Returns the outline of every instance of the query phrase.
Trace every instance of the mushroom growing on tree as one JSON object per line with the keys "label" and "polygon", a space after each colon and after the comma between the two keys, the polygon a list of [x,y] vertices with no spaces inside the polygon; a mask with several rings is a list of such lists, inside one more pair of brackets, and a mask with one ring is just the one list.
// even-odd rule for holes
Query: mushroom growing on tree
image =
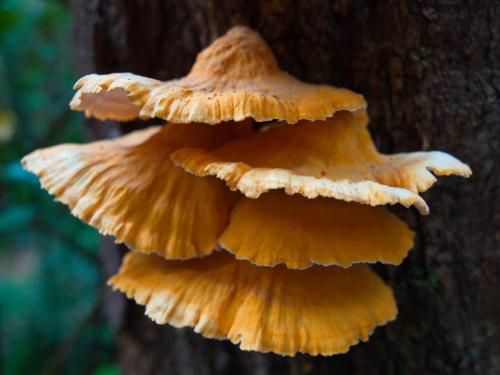
{"label": "mushroom growing on tree", "polygon": [[[127,73],[85,76],[77,82],[71,108],[101,119],[124,120],[158,118],[168,121],[165,125],[137,131],[119,138],[82,145],[62,145],[36,151],[22,159],[24,167],[39,176],[43,187],[71,209],[73,214],[105,234],[114,235],[117,242],[126,243],[132,251],[125,258],[119,272],[108,283],[146,307],[146,314],[158,323],[169,323],[177,327],[190,326],[205,337],[231,340],[243,349],[292,355],[298,352],[327,355],[344,352],[361,340],[366,340],[375,327],[396,318],[397,307],[391,290],[365,263],[400,264],[413,245],[413,232],[400,219],[380,206],[390,204],[415,205],[422,214],[428,214],[428,206],[418,194],[430,188],[436,180],[433,174],[470,176],[469,167],[444,152],[419,152],[391,155],[379,154],[367,129],[366,104],[362,96],[348,90],[303,83],[280,70],[270,49],[258,34],[245,27],[235,27],[200,53],[190,73],[182,79],[164,82]],[[253,126],[264,121],[267,127]]]}

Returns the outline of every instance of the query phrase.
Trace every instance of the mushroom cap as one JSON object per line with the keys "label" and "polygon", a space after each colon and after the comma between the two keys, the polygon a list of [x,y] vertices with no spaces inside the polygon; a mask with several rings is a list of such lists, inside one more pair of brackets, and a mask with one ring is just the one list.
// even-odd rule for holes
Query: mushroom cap
{"label": "mushroom cap", "polygon": [[214,179],[201,179],[187,174],[172,163],[169,157],[173,150],[186,145],[212,148],[227,140],[253,131],[250,124],[230,124],[214,127],[202,124],[176,125],[169,124],[137,131],[115,139],[100,141],[82,145],[66,144],[35,151],[24,158],[22,162],[24,167],[38,176],[43,187],[59,201],[69,206],[73,215],[98,229],[104,235],[114,235],[118,243],[125,243],[132,248],[147,253],[158,253],[167,258],[180,259],[206,255],[213,251],[217,244],[216,240],[227,224],[230,211],[237,197],[235,193],[229,194],[223,183]]}
{"label": "mushroom cap", "polygon": [[238,201],[231,214],[230,223],[218,240],[220,246],[235,255],[237,259],[245,259],[259,266],[274,266],[280,263],[291,269],[305,269],[315,264],[348,267],[355,263],[367,263],[382,262],[396,265],[401,263],[412,247],[414,234],[405,223],[383,208],[363,205],[325,198],[309,199],[299,196],[288,196],[282,192],[272,192],[257,199],[244,198]]}
{"label": "mushroom cap", "polygon": [[117,241],[141,252],[159,254],[168,259],[182,259],[207,255],[220,245],[240,258],[247,258],[256,264],[270,266],[281,262],[290,268],[306,268],[314,264],[350,266],[354,262],[369,262],[400,263],[412,245],[412,232],[394,216],[382,210],[330,200],[309,201],[304,198],[287,196],[280,192],[263,197],[257,201],[245,199],[239,201],[230,220],[230,212],[241,195],[228,190],[222,181],[212,178],[197,178],[174,166],[169,155],[178,148],[188,145],[212,148],[228,140],[249,134],[253,131],[248,121],[246,124],[226,124],[216,127],[201,124],[171,125],[141,130],[119,138],[82,145],[62,145],[36,151],[23,159],[24,167],[38,175],[44,188],[69,207],[74,215],[98,229],[102,234],[115,236]]}
{"label": "mushroom cap", "polygon": [[199,54],[190,73],[184,78],[164,82],[128,73],[119,73],[103,75],[90,74],[80,79],[74,86],[78,90],[70,104],[73,110],[85,111],[85,115],[95,117],[102,120],[107,119],[126,121],[134,119],[161,118],[173,123],[188,123],[195,122],[215,124],[225,121],[240,121],[246,118],[252,118],[257,121],[281,120],[293,123],[303,119],[314,120],[326,119],[340,110],[355,111],[366,107],[366,102],[362,96],[351,91],[324,85],[307,84],[280,70],[272,51],[258,33],[246,27],[236,26],[215,41]]}
{"label": "mushroom cap", "polygon": [[348,351],[350,346],[367,339],[376,326],[384,324],[397,316],[397,309],[392,290],[365,265],[356,265],[348,269],[333,267],[313,267],[304,271],[291,270],[281,267],[256,267],[245,261],[239,261],[222,251],[204,258],[185,261],[167,261],[157,257],[131,252],[125,258],[119,272],[107,282],[114,288],[121,291],[141,305],[146,305],[146,315],[159,324],[168,323],[176,327],[189,326],[206,338],[228,339],[242,349],[292,356],[299,352],[315,355],[331,355]]}
{"label": "mushroom cap", "polygon": [[444,152],[419,152],[385,155],[378,153],[366,127],[367,117],[364,111],[353,113],[342,111],[326,121],[302,121],[293,126],[285,125],[272,127],[268,130],[229,142],[211,151],[190,148],[180,149],[172,154],[172,160],[197,176],[215,176],[225,181],[231,189],[240,191],[248,197],[255,198],[270,190],[283,189],[289,194],[300,194],[309,198],[321,196],[373,205],[395,204],[399,203],[407,207],[414,204],[423,215],[428,213],[428,206],[417,193],[427,190],[437,181],[434,175],[445,175],[454,174],[465,177],[471,175],[470,167]]}

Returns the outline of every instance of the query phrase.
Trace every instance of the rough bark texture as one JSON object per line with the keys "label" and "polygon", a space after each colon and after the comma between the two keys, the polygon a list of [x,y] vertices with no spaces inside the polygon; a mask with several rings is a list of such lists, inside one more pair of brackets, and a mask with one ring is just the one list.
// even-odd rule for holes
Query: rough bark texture
{"label": "rough bark texture", "polygon": [[[398,210],[417,232],[416,246],[402,266],[379,269],[396,291],[400,314],[397,321],[377,330],[369,342],[355,347],[346,355],[325,358],[300,355],[292,359],[269,354],[241,352],[229,343],[203,339],[187,329],[177,330],[167,326],[157,326],[143,316],[143,309],[114,296],[108,305],[112,322],[117,331],[119,360],[125,374],[382,374],[500,374],[500,303],[498,297],[500,282],[499,173],[499,38],[500,3],[496,1],[425,1],[395,0],[391,1],[259,0],[212,1],[208,0],[145,0],[141,1],[111,0],[73,0],[76,23],[76,48],[79,73],[129,71],[161,79],[179,77],[188,71],[198,51],[233,25],[246,24],[260,31],[276,53],[281,66],[302,79],[348,87],[365,95],[369,104],[372,130],[382,150],[389,152],[432,149],[448,151],[470,164],[474,172],[472,179],[445,178],[424,196],[430,201],[431,215],[423,218],[413,210]],[[112,136],[135,125],[99,124],[91,120],[88,127],[95,136]],[[103,253],[106,269],[113,273],[118,265],[119,251],[108,243]]]}

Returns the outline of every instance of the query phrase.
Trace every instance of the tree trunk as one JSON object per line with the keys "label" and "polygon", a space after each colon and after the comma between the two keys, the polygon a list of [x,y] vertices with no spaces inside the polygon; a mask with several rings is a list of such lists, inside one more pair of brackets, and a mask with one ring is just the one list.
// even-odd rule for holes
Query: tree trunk
{"label": "tree trunk", "polygon": [[[500,286],[498,145],[500,137],[499,89],[499,31],[500,3],[496,1],[406,1],[250,0],[219,1],[213,0],[73,0],[76,25],[76,56],[80,74],[126,71],[162,79],[179,77],[187,73],[198,52],[234,24],[246,24],[259,31],[274,50],[282,67],[303,80],[347,87],[363,94],[368,101],[372,132],[383,152],[397,152],[433,149],[447,151],[470,164],[474,172],[472,179],[445,178],[424,196],[430,202],[431,214],[427,217],[419,216],[414,209],[398,209],[398,214],[416,230],[416,245],[401,267],[376,267],[395,289],[400,312],[397,321],[376,330],[370,341],[352,348],[348,354],[325,358],[299,355],[294,358],[241,351],[230,343],[204,339],[189,330],[156,325],[143,315],[145,310],[115,294],[107,300],[111,321],[117,332],[119,361],[124,374],[382,374],[500,374],[500,304],[496,287]],[[130,129],[138,124],[105,124],[89,121],[89,128],[94,137],[110,136]],[[103,255],[106,271],[116,272],[120,251],[106,240]]]}

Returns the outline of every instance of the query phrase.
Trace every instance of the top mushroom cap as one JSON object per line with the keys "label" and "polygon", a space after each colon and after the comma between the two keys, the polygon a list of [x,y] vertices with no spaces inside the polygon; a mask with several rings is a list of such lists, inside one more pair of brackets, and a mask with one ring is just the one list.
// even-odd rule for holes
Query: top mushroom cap
{"label": "top mushroom cap", "polygon": [[362,96],[351,91],[324,85],[307,84],[279,69],[275,56],[259,34],[246,27],[239,26],[231,29],[228,33],[214,41],[211,45],[199,54],[189,74],[183,78],[164,82],[128,73],[119,73],[104,75],[91,74],[80,79],[74,87],[78,90],[70,104],[73,110],[85,111],[85,114],[103,120],[129,121],[134,119],[161,118],[174,123],[186,123],[197,122],[213,124],[231,120],[240,121],[246,118],[252,118],[257,121],[283,120],[289,123],[294,123],[300,120],[324,120],[341,110],[356,111],[366,107],[366,102]]}

